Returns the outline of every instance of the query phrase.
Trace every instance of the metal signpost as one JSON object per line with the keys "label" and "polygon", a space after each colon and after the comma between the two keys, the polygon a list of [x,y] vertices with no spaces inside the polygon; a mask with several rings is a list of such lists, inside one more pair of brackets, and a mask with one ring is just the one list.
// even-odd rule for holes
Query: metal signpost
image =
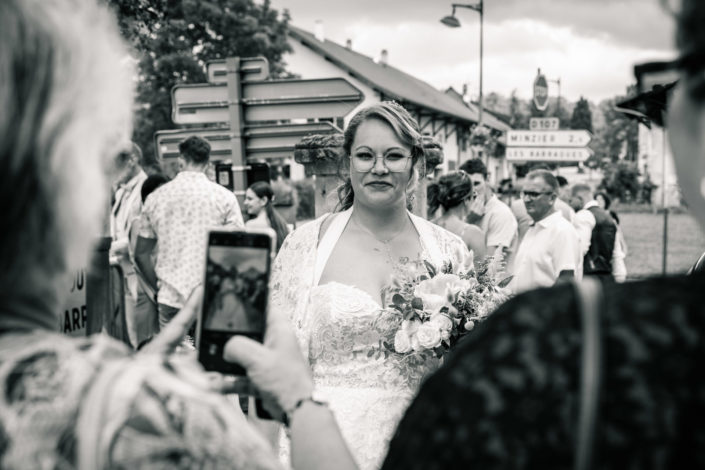
{"label": "metal signpost", "polygon": [[540,69],[538,69],[537,77],[534,81],[533,88],[533,102],[536,107],[539,111],[544,111],[548,108],[549,94],[548,83],[546,77],[542,75]]}
{"label": "metal signpost", "polygon": [[235,193],[242,196],[246,188],[247,160],[274,158],[292,153],[295,145],[303,137],[310,134],[340,133],[339,129],[329,122],[309,122],[315,119],[335,119],[344,117],[364,100],[364,94],[344,78],[331,78],[307,80],[268,80],[269,68],[267,60],[261,57],[240,59],[236,57],[207,63],[208,84],[178,85],[172,88],[172,118],[174,123],[184,125],[207,124],[220,124],[220,127],[183,129],[157,132],[155,136],[157,150],[162,159],[178,155],[178,143],[188,136],[199,135],[212,145],[212,155],[231,160]]}
{"label": "metal signpost", "polygon": [[588,159],[592,154],[592,150],[587,147],[591,139],[591,134],[585,130],[508,130],[507,135],[507,143],[506,156],[508,161],[520,162],[537,161],[562,162],[582,162]]}
{"label": "metal signpost", "polygon": [[531,117],[529,123],[529,130],[539,130],[543,131],[552,130],[558,130],[559,128],[560,122],[558,117]]}

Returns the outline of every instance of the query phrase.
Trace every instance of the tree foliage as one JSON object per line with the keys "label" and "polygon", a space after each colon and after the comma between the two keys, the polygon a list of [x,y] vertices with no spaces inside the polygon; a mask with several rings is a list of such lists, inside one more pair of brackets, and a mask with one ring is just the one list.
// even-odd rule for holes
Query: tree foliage
{"label": "tree foliage", "polygon": [[599,187],[607,192],[610,196],[618,198],[621,201],[636,201],[642,188],[639,182],[639,172],[636,163],[625,161],[618,162],[605,165],[604,170],[604,177]]}
{"label": "tree foliage", "polygon": [[600,145],[596,149],[597,155],[601,161],[608,162],[614,162],[622,158],[629,161],[637,161],[638,157],[638,122],[615,109],[615,104],[623,100],[625,97],[617,97],[599,104],[605,117],[605,124],[597,133],[596,140]]}
{"label": "tree foliage", "polygon": [[264,56],[269,60],[271,76],[280,76],[284,74],[283,54],[291,50],[287,40],[289,13],[285,10],[282,14],[271,8],[270,0],[264,0],[260,5],[253,0],[107,0],[117,13],[120,27],[124,37],[133,45],[133,55],[138,61],[137,94],[134,139],[143,149],[146,154],[156,155],[153,146],[153,136],[156,131],[175,127],[171,119],[171,89],[176,84],[205,82],[205,61],[235,56],[243,57]]}
{"label": "tree foliage", "polygon": [[585,98],[581,97],[578,102],[577,102],[572,114],[570,124],[571,129],[585,129],[592,133],[593,132],[592,115],[589,105],[589,103]]}

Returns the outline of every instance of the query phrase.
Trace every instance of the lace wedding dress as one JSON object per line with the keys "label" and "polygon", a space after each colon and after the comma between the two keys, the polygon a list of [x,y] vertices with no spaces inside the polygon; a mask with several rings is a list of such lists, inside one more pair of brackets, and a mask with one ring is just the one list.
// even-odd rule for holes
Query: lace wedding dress
{"label": "lace wedding dress", "polygon": [[[370,470],[379,468],[383,462],[387,447],[397,425],[424,377],[439,365],[434,359],[424,362],[412,357],[368,355],[371,350],[379,349],[381,340],[390,337],[389,326],[380,320],[379,313],[382,307],[366,292],[354,286],[334,282],[318,285],[324,266],[351,216],[351,210],[336,215],[319,243],[320,226],[325,216],[292,233],[286,240],[275,263],[272,299],[273,308],[289,310],[303,352],[309,359],[318,395],[329,404],[347,444],[361,469]],[[458,263],[468,263],[471,257],[464,243],[456,236],[422,219],[409,214],[419,235],[425,258],[437,265],[448,260]]]}

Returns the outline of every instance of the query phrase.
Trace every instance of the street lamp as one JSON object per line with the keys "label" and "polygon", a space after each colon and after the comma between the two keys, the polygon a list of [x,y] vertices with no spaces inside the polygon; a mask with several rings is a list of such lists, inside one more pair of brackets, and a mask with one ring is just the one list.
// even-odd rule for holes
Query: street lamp
{"label": "street lamp", "polygon": [[452,14],[444,17],[440,20],[445,26],[456,28],[461,26],[460,22],[455,15],[456,8],[465,8],[473,10],[479,13],[480,17],[480,61],[479,84],[479,107],[478,126],[483,126],[483,0],[480,0],[479,3],[473,4],[466,4],[452,3]]}

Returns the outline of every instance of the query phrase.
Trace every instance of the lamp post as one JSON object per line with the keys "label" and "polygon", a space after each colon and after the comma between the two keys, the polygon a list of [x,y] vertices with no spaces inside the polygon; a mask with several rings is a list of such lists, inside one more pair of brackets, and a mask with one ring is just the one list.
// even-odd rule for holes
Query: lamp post
{"label": "lamp post", "polygon": [[473,4],[452,3],[452,14],[444,17],[440,20],[446,26],[455,28],[460,27],[460,22],[455,15],[456,8],[465,8],[473,10],[479,13],[480,17],[480,35],[479,84],[479,107],[478,126],[483,126],[483,0],[480,0],[479,3]]}

